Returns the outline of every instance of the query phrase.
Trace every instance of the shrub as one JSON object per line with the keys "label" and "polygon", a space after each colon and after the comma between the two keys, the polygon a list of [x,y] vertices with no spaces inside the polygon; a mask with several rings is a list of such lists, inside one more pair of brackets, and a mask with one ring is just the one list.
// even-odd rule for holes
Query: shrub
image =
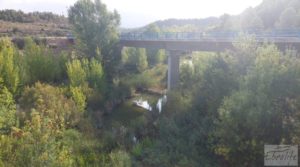
{"label": "shrub", "polygon": [[29,83],[34,83],[38,81],[43,82],[56,82],[61,81],[64,79],[65,75],[64,73],[65,69],[66,56],[65,55],[55,56],[50,49],[48,49],[43,45],[37,45],[32,39],[28,38],[26,39],[25,40],[25,50],[24,52],[25,56],[25,60],[27,64],[27,71],[29,78]]}
{"label": "shrub", "polygon": [[86,81],[87,80],[86,78],[87,74],[83,67],[83,66],[80,60],[75,59],[70,62],[69,62],[66,64],[68,77],[69,79],[70,85],[73,86],[77,87],[83,85]]}
{"label": "shrub", "polygon": [[110,166],[113,167],[131,167],[131,161],[130,157],[127,152],[119,150],[117,151],[113,151],[115,152],[110,153],[109,158],[110,156]]}
{"label": "shrub", "polygon": [[79,87],[72,87],[71,85],[70,89],[72,98],[76,104],[79,111],[81,112],[85,111],[86,105],[86,97],[83,92],[81,88]]}
{"label": "shrub", "polygon": [[1,78],[0,79],[0,133],[8,133],[12,127],[13,126],[16,124],[16,105],[13,98],[12,94],[9,92],[7,88],[3,86],[3,82]]}
{"label": "shrub", "polygon": [[57,128],[66,127],[70,127],[74,126],[79,122],[81,113],[79,112],[80,110],[72,99],[68,99],[59,88],[54,87],[46,84],[37,83],[32,87],[26,87],[20,99],[20,106],[22,110],[24,115],[23,120],[29,119],[32,108],[33,109],[39,112],[43,117],[47,117],[53,120],[56,124]]}
{"label": "shrub", "polygon": [[10,39],[1,39],[0,42],[0,77],[2,77],[4,84],[11,93],[15,94],[18,90],[20,82],[20,70],[18,64],[16,63],[17,61],[18,55],[13,45],[9,40]]}

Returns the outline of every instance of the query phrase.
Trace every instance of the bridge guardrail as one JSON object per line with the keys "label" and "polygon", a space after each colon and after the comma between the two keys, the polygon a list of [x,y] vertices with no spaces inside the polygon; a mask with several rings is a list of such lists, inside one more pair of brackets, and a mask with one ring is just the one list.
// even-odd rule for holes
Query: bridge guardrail
{"label": "bridge guardrail", "polygon": [[159,41],[164,41],[162,40],[171,41],[193,41],[214,40],[232,40],[236,38],[242,33],[247,34],[254,35],[256,39],[260,41],[266,39],[277,39],[275,40],[286,38],[290,38],[299,39],[300,41],[300,30],[283,30],[261,31],[257,31],[253,30],[255,31],[222,31],[200,32],[174,32],[152,33],[122,33],[120,37],[121,40],[131,40],[136,41],[140,40]]}

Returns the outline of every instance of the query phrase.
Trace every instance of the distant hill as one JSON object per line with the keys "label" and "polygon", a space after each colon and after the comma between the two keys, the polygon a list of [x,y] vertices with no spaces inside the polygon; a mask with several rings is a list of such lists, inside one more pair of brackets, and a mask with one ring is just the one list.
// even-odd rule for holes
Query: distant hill
{"label": "distant hill", "polygon": [[274,29],[300,29],[300,0],[264,0],[261,4],[254,8],[250,7],[240,14],[238,15],[231,15],[225,14],[219,17],[211,17],[203,19],[172,19],[157,21],[146,26],[141,28],[135,29],[128,29],[122,32],[151,32],[155,31],[168,32],[184,32],[207,31],[234,30],[253,29],[259,29],[263,30]]}
{"label": "distant hill", "polygon": [[54,14],[50,12],[37,12],[25,13],[21,11],[11,10],[0,10],[0,36],[8,36],[12,37],[19,36],[66,36],[70,31],[70,26],[67,18],[61,15]]}
{"label": "distant hill", "polygon": [[[231,15],[225,14],[219,17],[210,17],[202,19],[170,19],[157,21],[141,28],[129,29],[121,29],[122,32],[184,32],[214,31],[231,30],[256,29],[267,30],[276,28],[277,29],[300,29],[300,0],[264,0],[261,4],[254,8],[250,7],[240,14],[238,15]],[[11,10],[0,10],[0,36],[66,36],[70,31],[70,26],[66,17],[48,12],[39,12],[25,13],[21,11]]]}
{"label": "distant hill", "polygon": [[196,30],[205,30],[205,29],[213,26],[219,24],[219,20],[220,21],[217,17],[208,17],[210,18],[200,19],[170,19],[162,21],[158,21],[154,23],[157,26],[161,29],[165,31],[184,31],[189,29]]}
{"label": "distant hill", "polygon": [[170,19],[157,21],[155,22],[140,28],[126,29],[122,29],[122,32],[147,32],[151,31],[172,32],[180,32],[199,31],[204,31],[208,29],[209,28],[213,28],[220,23],[220,19],[216,17],[208,17],[210,18],[200,19]]}

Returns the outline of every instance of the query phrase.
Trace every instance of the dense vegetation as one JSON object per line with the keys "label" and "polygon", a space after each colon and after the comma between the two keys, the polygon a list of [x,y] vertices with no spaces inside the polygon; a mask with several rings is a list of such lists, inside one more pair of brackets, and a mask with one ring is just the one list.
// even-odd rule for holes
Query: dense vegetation
{"label": "dense vegetation", "polygon": [[[197,52],[181,58],[180,71],[180,84],[176,90],[168,92],[167,101],[161,113],[154,108],[150,113],[132,105],[132,100],[142,95],[153,96],[153,90],[163,90],[166,86],[166,51],[137,48],[125,48],[121,51],[117,48],[119,19],[118,13],[109,11],[100,0],[79,0],[69,10],[69,20],[72,25],[76,39],[76,45],[72,51],[55,52],[50,48],[42,44],[38,45],[29,37],[25,39],[24,49],[20,50],[7,38],[0,38],[0,166],[59,166],[63,167],[80,166],[129,167],[129,166],[162,167],[210,167],[263,166],[263,150],[265,144],[279,144],[298,145],[300,141],[299,127],[300,115],[300,54],[294,50],[279,50],[273,43],[257,44],[252,36],[244,35],[238,38],[233,50],[216,53],[208,52]],[[151,25],[144,30],[148,32],[158,32],[163,31],[160,26]],[[275,1],[264,1],[262,5],[256,9],[267,11],[261,7],[268,3],[270,11],[276,5]],[[295,4],[285,6],[292,6],[299,11]],[[154,96],[154,104],[158,97]],[[98,28],[102,31],[92,31]],[[152,95],[146,94],[152,91]]]}

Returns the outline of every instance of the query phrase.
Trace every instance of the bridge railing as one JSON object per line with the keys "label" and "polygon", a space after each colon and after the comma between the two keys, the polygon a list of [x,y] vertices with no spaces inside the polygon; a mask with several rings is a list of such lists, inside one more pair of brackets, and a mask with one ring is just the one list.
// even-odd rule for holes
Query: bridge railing
{"label": "bridge railing", "polygon": [[242,33],[247,34],[254,35],[257,40],[272,39],[279,39],[290,38],[299,39],[300,41],[300,30],[280,30],[264,31],[250,30],[248,31],[222,31],[200,32],[173,32],[151,33],[148,32],[144,33],[122,33],[120,37],[122,41],[123,40],[129,40],[136,41],[140,40],[157,41],[192,41],[213,40],[232,40],[236,38]]}

